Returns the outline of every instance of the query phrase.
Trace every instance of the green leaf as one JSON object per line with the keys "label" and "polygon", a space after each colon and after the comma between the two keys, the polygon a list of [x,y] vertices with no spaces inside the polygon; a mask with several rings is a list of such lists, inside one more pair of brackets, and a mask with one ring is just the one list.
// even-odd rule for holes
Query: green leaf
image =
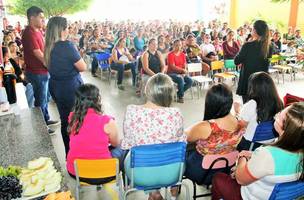
{"label": "green leaf", "polygon": [[71,14],[88,9],[88,8],[94,0],[8,0],[9,8],[9,13],[17,15],[24,16],[26,15],[26,11],[29,7],[34,6],[34,5],[39,7],[44,11],[44,15],[48,18],[54,16],[62,15],[67,14]]}

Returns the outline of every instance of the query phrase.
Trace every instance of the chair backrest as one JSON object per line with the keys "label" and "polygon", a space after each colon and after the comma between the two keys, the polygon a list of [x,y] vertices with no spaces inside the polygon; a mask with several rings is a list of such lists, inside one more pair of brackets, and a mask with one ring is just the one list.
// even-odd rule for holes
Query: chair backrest
{"label": "chair backrest", "polygon": [[98,53],[96,56],[96,60],[97,59],[99,64],[101,68],[106,68],[110,66],[110,62],[111,54],[106,52],[100,52],[102,53]]}
{"label": "chair backrest", "polygon": [[211,63],[211,69],[214,70],[218,70],[223,69],[224,66],[224,62],[222,61],[214,61],[212,62]]}
{"label": "chair backrest", "polygon": [[283,99],[284,101],[284,107],[286,107],[292,104],[292,103],[304,101],[304,98],[289,94],[288,92],[284,97]]}
{"label": "chair backrest", "polygon": [[252,142],[256,142],[268,140],[273,139],[277,137],[275,134],[274,127],[274,121],[272,120],[270,121],[260,122],[256,128]]}
{"label": "chair backrest", "polygon": [[112,159],[89,160],[83,159],[76,159],[74,162],[74,167],[76,174],[76,179],[79,179],[79,177],[86,178],[96,179],[114,177],[116,176],[116,180],[117,180],[119,171],[119,163],[118,159],[114,158],[110,158]]}
{"label": "chair backrest", "polygon": [[202,64],[200,63],[189,63],[188,65],[187,63],[188,72],[191,73],[200,72],[201,74],[202,70]]}
{"label": "chair backrest", "polygon": [[279,200],[296,199],[304,196],[304,182],[300,181],[295,181],[293,182],[292,182],[276,184],[269,199],[270,200]]}
{"label": "chair backrest", "polygon": [[[130,163],[126,165],[126,173],[131,181],[131,186],[143,190],[149,190],[149,189],[165,187],[173,185],[181,181],[184,168],[185,155],[186,149],[186,143],[182,142],[177,142],[175,143],[171,143],[150,145],[146,145],[138,146],[131,148],[130,155]],[[130,168],[128,171],[128,165]]]}
{"label": "chair backrest", "polygon": [[224,60],[224,67],[227,69],[231,70],[232,69],[236,69],[236,65],[234,64],[234,60],[232,59],[226,59],[228,60]]}
{"label": "chair backrest", "polygon": [[210,169],[208,168],[215,169],[219,169],[233,166],[234,165],[236,160],[239,153],[238,151],[234,151],[226,154],[223,154],[205,155],[202,162],[202,168],[205,169]]}

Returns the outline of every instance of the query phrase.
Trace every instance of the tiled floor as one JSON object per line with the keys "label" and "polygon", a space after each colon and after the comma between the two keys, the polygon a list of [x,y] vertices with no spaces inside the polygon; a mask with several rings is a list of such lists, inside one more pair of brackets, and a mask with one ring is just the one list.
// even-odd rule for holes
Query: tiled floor
{"label": "tiled floor", "polygon": [[[114,81],[113,79],[110,86],[105,77],[93,78],[88,71],[81,75],[85,82],[94,84],[100,88],[102,96],[102,102],[106,113],[115,117],[121,134],[122,134],[122,124],[125,110],[127,105],[132,104],[139,104],[143,103],[143,100],[137,97],[135,93],[135,89],[130,86],[130,77],[126,77],[125,81],[126,91],[119,91],[114,85]],[[192,124],[203,119],[205,89],[203,92],[203,96],[199,100],[194,92],[194,99],[191,99],[190,93],[186,93],[185,104],[180,104],[174,103],[174,106],[181,108],[184,118],[184,127],[187,128]],[[283,97],[287,92],[299,96],[304,96],[304,74],[302,72],[297,74],[296,81],[291,82],[289,76],[285,76],[285,82],[283,85],[282,80],[277,86],[281,97]],[[60,162],[63,169],[65,169],[65,157],[63,144],[60,133],[60,128],[57,128],[56,135],[52,136],[52,141]],[[103,190],[96,192],[96,190],[91,190],[82,194],[82,200],[112,199]],[[137,192],[130,195],[130,199],[136,199],[141,200],[147,199],[147,195],[142,192]],[[50,112],[53,119],[59,119],[59,118],[55,103],[50,103]],[[68,180],[71,189],[73,192],[75,183],[74,180],[66,176]],[[185,179],[190,188],[190,193],[192,197],[192,183]],[[184,189],[178,199],[186,199]],[[235,92],[235,88],[229,80],[227,84],[231,85],[234,92]],[[240,97],[235,95],[235,101],[240,101]],[[205,190],[204,188],[200,187],[199,190]],[[209,198],[200,198],[203,199],[211,199]]]}

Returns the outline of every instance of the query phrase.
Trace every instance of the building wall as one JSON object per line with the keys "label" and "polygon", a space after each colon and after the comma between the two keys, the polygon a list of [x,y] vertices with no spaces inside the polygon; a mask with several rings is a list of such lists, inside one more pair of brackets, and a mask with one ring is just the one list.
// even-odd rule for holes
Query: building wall
{"label": "building wall", "polygon": [[[272,27],[278,27],[280,31],[286,31],[288,24],[290,8],[290,2],[280,3],[272,3],[271,0],[239,0],[238,13],[238,24],[241,25],[246,21],[250,21],[256,19],[263,19],[269,22],[273,22],[269,25]],[[298,24],[297,26],[301,28],[304,33],[304,12],[300,12],[304,10],[304,2],[300,4],[298,14]]]}

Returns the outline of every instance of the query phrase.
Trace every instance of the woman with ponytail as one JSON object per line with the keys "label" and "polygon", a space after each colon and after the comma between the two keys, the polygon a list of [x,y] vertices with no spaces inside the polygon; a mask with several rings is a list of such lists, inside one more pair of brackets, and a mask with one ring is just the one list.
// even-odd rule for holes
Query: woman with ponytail
{"label": "woman with ponytail", "polygon": [[265,21],[261,20],[257,20],[254,24],[252,33],[253,40],[244,44],[241,49],[237,56],[236,56],[234,61],[237,66],[241,64],[241,68],[239,81],[237,89],[237,94],[243,97],[243,103],[247,103],[247,96],[248,80],[251,74],[261,71],[268,72],[269,62],[268,58],[272,56],[272,48],[270,48],[270,43],[269,30],[268,26]]}
{"label": "woman with ponytail", "polygon": [[75,92],[77,89],[83,82],[79,72],[86,70],[86,65],[79,53],[75,47],[71,42],[67,40],[68,33],[67,24],[67,19],[63,17],[56,16],[51,18],[48,23],[46,32],[45,43],[44,57],[46,66],[50,74],[49,89],[51,94],[53,98],[56,103],[60,116],[61,122],[61,132],[66,152],[67,153],[69,149],[69,138],[67,132],[68,120],[68,116],[71,111],[74,104]]}

